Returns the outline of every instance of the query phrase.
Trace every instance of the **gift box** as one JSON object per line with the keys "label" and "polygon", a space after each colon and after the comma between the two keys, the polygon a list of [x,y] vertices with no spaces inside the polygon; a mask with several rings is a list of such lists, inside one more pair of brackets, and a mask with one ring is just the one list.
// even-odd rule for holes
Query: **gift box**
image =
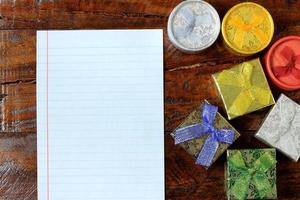
{"label": "gift box", "polygon": [[205,1],[199,0],[189,0],[187,1],[183,1],[174,8],[169,17],[168,22],[167,32],[170,40],[175,47],[180,50],[186,53],[197,53],[210,47],[216,40],[220,32],[220,18],[217,12],[214,7]]}
{"label": "gift box", "polygon": [[196,158],[196,164],[201,165],[207,168],[234,142],[240,135],[218,112],[218,107],[211,105],[206,101],[201,104],[201,106],[192,112],[171,134],[175,141],[175,143],[181,146],[191,155]]}
{"label": "gift box", "polygon": [[280,88],[286,90],[293,90],[300,89],[300,36],[288,36],[283,38],[282,38],[273,44],[271,48],[268,51],[265,57],[265,64],[266,70],[270,78],[274,83],[276,85]]}
{"label": "gift box", "polygon": [[222,35],[224,39],[226,45],[229,49],[238,54],[245,55],[251,55],[257,53],[261,51],[268,46],[272,39],[274,31],[274,23],[271,15],[265,8],[258,4],[250,2],[244,2],[236,5],[229,10],[225,15],[222,22]]}
{"label": "gift box", "polygon": [[236,65],[229,69],[224,70],[215,74],[213,74],[213,78],[218,90],[221,97],[229,119],[232,119],[242,115],[256,111],[260,109],[274,104],[275,102],[267,81],[259,59],[255,59]]}
{"label": "gift box", "polygon": [[282,94],[275,105],[271,110],[267,116],[265,120],[255,136],[255,137],[271,146],[276,148],[294,161],[298,161],[300,154],[300,106],[295,102],[286,96]]}
{"label": "gift box", "polygon": [[227,150],[227,163],[225,169],[226,187],[227,195],[228,199],[232,200],[235,199],[239,200],[246,199],[277,199],[276,174],[276,149],[253,149],[249,150]]}

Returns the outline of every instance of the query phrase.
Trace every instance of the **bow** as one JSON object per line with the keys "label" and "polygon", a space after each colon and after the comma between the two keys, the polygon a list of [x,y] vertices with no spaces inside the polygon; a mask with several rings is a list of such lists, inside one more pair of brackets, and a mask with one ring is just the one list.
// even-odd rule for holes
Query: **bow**
{"label": "bow", "polygon": [[190,35],[193,31],[195,26],[196,20],[196,16],[195,18],[193,11],[189,8],[187,7],[183,7],[180,11],[181,16],[182,14],[182,19],[181,24],[184,26],[174,26],[174,33],[176,36],[181,38],[185,38]]}
{"label": "bow", "polygon": [[295,55],[295,53],[290,47],[286,46],[281,50],[280,54],[287,62],[285,65],[281,66],[276,66],[273,68],[273,72],[276,77],[280,77],[290,75],[290,74],[294,76],[295,78],[300,79],[300,69],[299,69],[295,66],[298,64],[300,64],[300,55]]}
{"label": "bow", "polygon": [[229,167],[238,173],[239,175],[230,189],[230,191],[238,200],[245,199],[251,182],[251,180],[258,191],[260,198],[263,198],[271,192],[272,192],[272,188],[271,184],[268,180],[266,173],[269,170],[276,164],[276,161],[268,151],[262,155],[256,160],[252,166],[246,166],[242,155],[240,151],[236,151],[236,153],[229,157]]}
{"label": "bow", "polygon": [[199,123],[178,129],[176,130],[175,137],[175,144],[182,143],[193,139],[201,137],[207,133],[208,137],[205,142],[201,151],[198,155],[196,162],[196,164],[202,165],[208,167],[210,166],[213,160],[215,154],[219,146],[219,142],[227,143],[228,144],[232,144],[234,140],[234,131],[230,129],[218,129],[214,127],[214,122],[218,109],[217,107],[206,103],[203,105],[202,118],[202,122],[200,125]]}
{"label": "bow", "polygon": [[176,26],[173,27],[174,33],[175,36],[176,34],[176,37],[181,38],[191,37],[194,39],[191,41],[199,40],[199,36],[193,34],[195,28],[201,26],[207,27],[211,26],[211,21],[213,21],[213,20],[209,14],[207,14],[203,13],[203,14],[199,16],[195,14],[193,10],[192,10],[188,7],[183,7],[183,8],[179,10],[181,17],[180,25]]}
{"label": "bow", "polygon": [[257,103],[263,105],[267,105],[269,102],[272,95],[269,90],[253,85],[251,79],[253,71],[253,65],[245,61],[240,68],[239,72],[235,72],[231,70],[225,70],[219,74],[217,78],[219,83],[225,85],[238,87],[240,88],[240,92],[233,102],[231,106],[228,110],[228,113],[235,116],[238,116],[242,114],[245,114],[253,103]]}
{"label": "bow", "polygon": [[245,22],[240,16],[236,15],[234,16],[229,21],[229,23],[230,25],[236,27],[236,30],[233,41],[239,48],[242,48],[244,43],[244,39],[247,32],[251,32],[261,43],[263,43],[268,40],[268,38],[266,34],[259,28],[259,26],[263,21],[263,17],[258,15],[254,15],[251,19],[249,23]]}

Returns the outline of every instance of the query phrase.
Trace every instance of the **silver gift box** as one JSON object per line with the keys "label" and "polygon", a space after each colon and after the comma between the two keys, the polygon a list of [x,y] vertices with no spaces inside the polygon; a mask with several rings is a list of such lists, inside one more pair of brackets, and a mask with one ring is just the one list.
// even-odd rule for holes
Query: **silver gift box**
{"label": "silver gift box", "polygon": [[294,161],[298,161],[300,154],[300,105],[295,102],[283,94],[282,93],[277,102],[271,110],[267,116],[261,127],[255,136],[255,137],[273,147],[274,147]]}
{"label": "silver gift box", "polygon": [[205,1],[199,0],[186,0],[177,5],[171,13],[168,20],[168,27],[167,29],[169,38],[173,45],[178,49],[184,52],[189,53],[197,53],[211,46],[216,40],[220,32],[220,18],[215,8],[211,5]]}

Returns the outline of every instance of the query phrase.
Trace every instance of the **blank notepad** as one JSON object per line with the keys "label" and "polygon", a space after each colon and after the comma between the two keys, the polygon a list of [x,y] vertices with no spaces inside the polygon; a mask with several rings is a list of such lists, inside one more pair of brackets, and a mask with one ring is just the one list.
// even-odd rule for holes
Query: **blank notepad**
{"label": "blank notepad", "polygon": [[162,30],[108,30],[102,31],[90,30],[80,31],[37,31],[37,105],[38,157],[38,200],[157,200],[164,199],[164,159],[163,106],[163,37]]}

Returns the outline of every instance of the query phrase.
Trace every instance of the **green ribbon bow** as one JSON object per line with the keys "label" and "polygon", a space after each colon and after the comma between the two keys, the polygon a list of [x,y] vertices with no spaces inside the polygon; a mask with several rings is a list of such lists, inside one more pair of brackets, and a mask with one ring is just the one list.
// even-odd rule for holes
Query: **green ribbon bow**
{"label": "green ribbon bow", "polygon": [[232,193],[234,197],[240,200],[245,199],[247,195],[251,180],[258,191],[258,193],[260,198],[263,198],[271,192],[272,192],[272,188],[271,184],[268,180],[266,173],[269,170],[276,164],[275,158],[268,152],[265,153],[259,158],[254,162],[253,166],[248,167],[245,163],[242,155],[240,151],[237,151],[234,155],[230,156],[229,161],[229,167],[239,173],[239,175],[235,181],[234,185],[230,188],[230,192]]}

